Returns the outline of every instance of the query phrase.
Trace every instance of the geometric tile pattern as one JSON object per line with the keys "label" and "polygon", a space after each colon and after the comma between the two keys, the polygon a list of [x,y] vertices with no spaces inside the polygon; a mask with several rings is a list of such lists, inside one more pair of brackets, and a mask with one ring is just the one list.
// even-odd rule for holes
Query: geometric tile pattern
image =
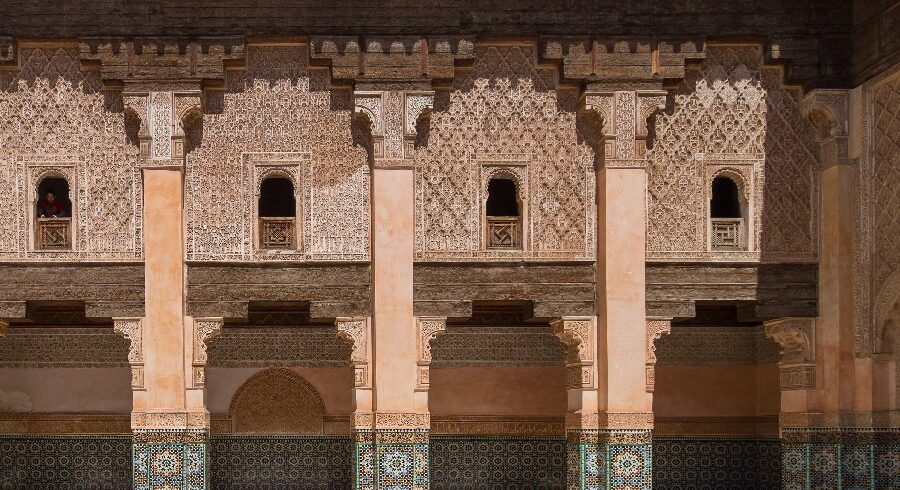
{"label": "geometric tile pattern", "polygon": [[429,459],[428,430],[406,429],[379,429],[375,431],[356,431],[355,436],[354,476],[357,490],[429,490]]}
{"label": "geometric tile pattern", "polygon": [[874,488],[881,489],[900,489],[900,444],[879,444],[874,446],[873,450]]}
{"label": "geometric tile pattern", "polygon": [[431,470],[431,490],[474,490],[502,488],[559,489],[566,478],[565,439],[548,437],[443,436],[432,436],[430,440]]}
{"label": "geometric tile pattern", "polygon": [[652,489],[652,444],[609,444],[604,446],[606,453],[604,459],[607,485],[608,489],[648,490]]}
{"label": "geometric tile pattern", "polygon": [[352,488],[352,439],[347,436],[285,436],[263,435],[259,436],[212,436],[210,442],[210,458],[211,464],[210,487],[217,490],[288,489],[300,488],[305,489],[338,490]]}
{"label": "geometric tile pattern", "polygon": [[572,490],[602,490],[613,489],[648,490],[652,488],[653,480],[653,448],[650,442],[649,431],[641,430],[569,430],[567,434],[567,489]]}
{"label": "geometric tile pattern", "polygon": [[91,489],[108,490],[128,489],[132,486],[131,463],[131,451],[132,437],[127,436],[0,436],[0,490],[40,490],[61,489],[84,490]]}
{"label": "geometric tile pattern", "polygon": [[133,470],[134,490],[204,490],[208,489],[207,480],[207,444],[203,442],[134,442],[133,447]]}
{"label": "geometric tile pattern", "polygon": [[710,437],[653,437],[653,482],[655,488],[690,489],[712,488],[721,489],[765,489],[778,488],[781,483],[781,455],[780,442],[776,439],[761,439]]}
{"label": "geometric tile pattern", "polygon": [[878,490],[885,489],[900,489],[900,444],[866,443],[853,442],[847,443],[796,443],[792,442],[783,444],[782,451],[783,456],[782,487],[787,490],[828,489]]}

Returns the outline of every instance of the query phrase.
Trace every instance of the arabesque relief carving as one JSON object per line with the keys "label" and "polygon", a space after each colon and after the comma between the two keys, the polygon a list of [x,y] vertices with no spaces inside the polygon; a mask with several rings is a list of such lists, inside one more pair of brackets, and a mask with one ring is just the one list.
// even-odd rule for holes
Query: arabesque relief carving
{"label": "arabesque relief carving", "polygon": [[[137,166],[138,148],[125,138],[125,119],[120,100],[104,96],[97,71],[83,71],[76,46],[44,46],[21,43],[18,52],[18,71],[3,71],[14,75],[0,77],[0,146],[0,186],[8,191],[0,193],[0,214],[7,218],[0,228],[0,260],[88,259],[93,260],[133,260],[142,257],[142,193],[140,172]],[[62,177],[67,179],[72,210],[71,250],[35,250],[32,229],[37,199],[37,187],[44,177]]]}
{"label": "arabesque relief carving", "polygon": [[315,388],[302,376],[288,369],[275,368],[261,371],[250,377],[238,390],[232,399],[229,411],[233,426],[232,433],[281,434],[323,434],[323,419],[326,412],[324,402]]}
{"label": "arabesque relief carving", "polygon": [[672,332],[671,320],[653,319],[655,320],[647,320],[646,343],[645,355],[646,359],[646,388],[647,392],[653,392],[655,388],[655,368],[657,361],[655,341]]}
{"label": "arabesque relief carving", "polygon": [[417,363],[417,391],[427,391],[430,386],[430,367],[432,360],[432,352],[431,341],[446,331],[446,318],[432,317],[418,317],[416,323],[417,332],[416,337]]}
{"label": "arabesque relief carving", "polygon": [[550,322],[552,333],[566,346],[567,389],[593,389],[597,388],[595,356],[596,332],[596,322],[594,318],[586,317],[565,317]]}
{"label": "arabesque relief carving", "polygon": [[193,318],[193,324],[192,347],[192,384],[194,388],[202,388],[205,384],[206,379],[205,374],[205,369],[208,360],[207,349],[208,342],[222,333],[223,323],[223,318]]}
{"label": "arabesque relief carving", "polygon": [[359,388],[372,388],[372,375],[370,366],[372,351],[370,336],[370,324],[367,318],[351,318],[339,317],[334,320],[337,327],[338,336],[350,343],[352,349],[350,360],[354,370],[354,387]]}
{"label": "arabesque relief carving", "polygon": [[[655,145],[648,155],[648,220],[647,257],[653,260],[732,260],[807,261],[816,258],[817,242],[816,172],[819,152],[816,132],[803,110],[800,88],[784,86],[781,68],[764,66],[761,47],[746,45],[709,45],[706,59],[697,71],[688,74],[675,95],[673,113],[657,116]],[[753,188],[749,191],[756,219],[749,234],[754,252],[707,252],[706,177],[705,167],[710,164],[725,167],[733,163],[750,166],[740,174],[750,177],[744,181]]]}
{"label": "arabesque relief carving", "polygon": [[[537,64],[535,46],[528,44],[517,45],[477,46],[475,66],[457,69],[452,91],[434,96],[444,100],[431,111],[428,144],[415,150],[416,194],[415,198],[416,228],[415,254],[418,260],[446,260],[531,258],[538,259],[592,259],[595,253],[594,150],[588,143],[580,141],[576,126],[577,92],[576,87],[558,86],[556,68]],[[518,250],[485,250],[482,246],[481,171],[485,161],[528,163],[529,194],[524,205],[529,211],[528,223],[524,224],[530,245]]]}
{"label": "arabesque relief carving", "polygon": [[[191,260],[367,260],[369,256],[369,168],[365,150],[354,146],[351,134],[352,100],[349,90],[330,89],[328,70],[308,67],[308,47],[304,45],[259,46],[249,45],[247,49],[246,70],[229,70],[226,75],[225,92],[218,97],[207,96],[201,130],[187,135],[186,145],[192,149],[186,158],[187,257]],[[293,253],[254,254],[252,234],[257,162],[267,166],[282,164],[293,162],[298,180],[295,187],[299,200],[303,249]],[[254,154],[259,162],[246,156]],[[288,155],[306,155],[295,159]]]}
{"label": "arabesque relief carving", "polygon": [[128,361],[131,367],[132,377],[131,385],[133,390],[144,390],[144,360],[143,353],[144,331],[144,322],[143,318],[114,318],[113,321],[115,331],[126,338],[130,343],[128,354]]}
{"label": "arabesque relief carving", "polygon": [[815,318],[786,318],[781,319],[765,322],[765,329],[766,335],[772,338],[780,347],[781,357],[779,364],[782,390],[802,390],[816,387],[816,373]]}
{"label": "arabesque relief carving", "polygon": [[897,212],[900,202],[900,166],[897,159],[900,154],[900,142],[895,133],[900,120],[900,69],[894,69],[868,84],[864,91],[864,110],[863,157],[858,168],[857,181],[858,216],[854,239],[855,261],[854,267],[855,279],[854,292],[857,328],[857,356],[875,352],[884,352],[887,346],[883,345],[885,327],[890,321],[895,306],[900,300],[900,253],[896,240],[900,233],[900,217]]}

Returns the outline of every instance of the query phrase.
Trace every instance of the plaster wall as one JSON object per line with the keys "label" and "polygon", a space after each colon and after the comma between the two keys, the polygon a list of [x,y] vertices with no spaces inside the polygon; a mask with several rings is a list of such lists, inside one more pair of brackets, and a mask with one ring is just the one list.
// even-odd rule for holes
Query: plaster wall
{"label": "plaster wall", "polygon": [[778,415],[780,408],[779,372],[777,364],[762,364],[758,365],[733,365],[685,366],[659,365],[656,369],[656,381],[654,394],[653,411],[656,417],[728,417]]}
{"label": "plaster wall", "polygon": [[565,382],[565,366],[545,367],[490,367],[432,368],[430,374],[429,408],[432,416],[483,415],[538,416],[565,416],[567,405]]}
{"label": "plaster wall", "polygon": [[[129,414],[132,406],[130,383],[131,379],[130,368],[8,368],[0,369],[0,411],[27,412],[68,412],[114,414]],[[25,395],[14,394],[16,391]]]}

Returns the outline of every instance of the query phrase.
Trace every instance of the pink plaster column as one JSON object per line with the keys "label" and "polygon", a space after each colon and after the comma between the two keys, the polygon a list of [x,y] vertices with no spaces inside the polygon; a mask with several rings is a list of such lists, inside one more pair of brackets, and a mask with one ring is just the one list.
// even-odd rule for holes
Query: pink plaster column
{"label": "pink plaster column", "polygon": [[221,331],[222,318],[185,318],[184,210],[184,136],[182,124],[188,111],[199,111],[199,91],[158,91],[158,84],[146,91],[131,86],[123,96],[127,110],[132,111],[141,119],[139,164],[143,173],[143,230],[145,277],[145,317],[132,319],[116,319],[116,328],[131,341],[129,360],[132,370],[134,444],[133,477],[135,488],[149,490],[177,485],[197,489],[208,488],[207,447],[209,420],[205,397],[206,342]]}
{"label": "pink plaster column", "polygon": [[[647,177],[646,172],[647,120],[665,105],[665,93],[657,90],[641,91],[589,91],[584,94],[584,108],[598,113],[602,121],[603,159],[598,159],[597,180],[597,317],[598,426],[596,467],[582,465],[582,480],[587,488],[595,484],[600,488],[650,488],[652,471],[651,432],[653,426],[652,393],[647,386],[647,334],[645,260]],[[624,456],[640,463],[635,472],[621,467],[614,462]],[[570,457],[570,475],[574,475],[573,462]],[[582,441],[582,448],[591,448]]]}
{"label": "pink plaster column", "polygon": [[[354,95],[357,115],[363,120],[371,134],[373,164],[371,197],[373,314],[371,320],[372,344],[372,368],[371,413],[364,413],[358,405],[354,418],[357,464],[356,487],[362,489],[392,488],[396,485],[409,485],[412,490],[428,489],[428,437],[430,426],[427,390],[419,389],[420,349],[417,322],[413,315],[414,208],[414,172],[411,160],[417,120],[431,105],[431,93],[399,90],[381,91],[357,90]],[[384,472],[383,461],[404,459],[402,472]]]}

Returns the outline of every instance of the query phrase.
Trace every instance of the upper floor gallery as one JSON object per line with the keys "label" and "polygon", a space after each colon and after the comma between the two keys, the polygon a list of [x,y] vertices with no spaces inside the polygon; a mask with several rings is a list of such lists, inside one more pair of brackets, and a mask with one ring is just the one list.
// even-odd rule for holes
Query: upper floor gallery
{"label": "upper floor gallery", "polygon": [[[760,44],[566,43],[528,40],[480,41],[447,38],[370,44],[364,52],[355,41],[293,39],[262,42],[228,39],[179,45],[110,41],[19,41],[7,51],[8,63],[0,68],[0,227],[0,261],[140,261],[143,254],[142,231],[143,208],[142,169],[171,164],[183,169],[186,261],[368,261],[370,256],[372,166],[386,165],[414,168],[415,256],[418,261],[540,260],[593,261],[597,253],[597,169],[612,165],[645,167],[647,179],[646,257],[655,261],[815,262],[819,237],[819,170],[846,152],[848,91],[815,90],[786,84],[783,66],[767,65]],[[625,59],[635,66],[616,68]]]}

